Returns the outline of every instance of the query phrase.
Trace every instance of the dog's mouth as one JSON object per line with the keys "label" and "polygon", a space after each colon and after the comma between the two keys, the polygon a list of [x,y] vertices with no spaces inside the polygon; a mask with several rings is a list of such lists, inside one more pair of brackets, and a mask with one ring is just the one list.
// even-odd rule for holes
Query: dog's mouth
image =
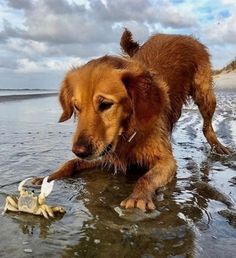
{"label": "dog's mouth", "polygon": [[92,162],[102,160],[104,156],[105,156],[111,153],[113,149],[113,145],[111,144],[107,144],[100,154],[97,156],[91,156],[83,159],[87,160],[85,161],[90,161]]}
{"label": "dog's mouth", "polygon": [[103,150],[99,156],[102,157],[110,153],[111,152],[113,147],[112,144],[110,144],[106,145],[106,146]]}

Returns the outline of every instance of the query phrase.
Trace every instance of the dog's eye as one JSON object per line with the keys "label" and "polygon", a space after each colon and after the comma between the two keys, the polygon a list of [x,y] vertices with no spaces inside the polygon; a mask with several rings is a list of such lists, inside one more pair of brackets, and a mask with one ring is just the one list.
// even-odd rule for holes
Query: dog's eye
{"label": "dog's eye", "polygon": [[111,108],[113,104],[112,102],[103,102],[99,103],[98,109],[100,109],[98,110],[102,112]]}

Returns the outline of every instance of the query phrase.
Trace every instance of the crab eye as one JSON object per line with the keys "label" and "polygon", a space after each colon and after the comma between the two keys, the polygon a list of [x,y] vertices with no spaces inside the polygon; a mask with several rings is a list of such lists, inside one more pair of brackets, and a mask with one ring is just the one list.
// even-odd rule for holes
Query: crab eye
{"label": "crab eye", "polygon": [[112,102],[103,102],[99,103],[99,104],[98,108],[100,112],[102,112],[111,108],[113,104]]}

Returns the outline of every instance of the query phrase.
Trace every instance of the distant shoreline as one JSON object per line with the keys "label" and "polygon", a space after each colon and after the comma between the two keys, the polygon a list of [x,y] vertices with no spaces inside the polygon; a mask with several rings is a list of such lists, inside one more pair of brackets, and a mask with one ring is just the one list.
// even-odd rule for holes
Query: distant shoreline
{"label": "distant shoreline", "polygon": [[50,97],[52,96],[56,96],[59,94],[56,92],[52,92],[54,93],[47,93],[31,94],[26,94],[16,95],[12,95],[0,96],[0,103],[4,102],[13,101],[29,99],[40,98]]}
{"label": "distant shoreline", "polygon": [[59,89],[45,89],[41,88],[43,89],[37,88],[39,89],[22,88],[17,89],[5,88],[0,88],[0,91],[20,91],[18,92],[23,91],[29,91],[34,92],[34,91],[36,92],[41,91],[45,91],[49,92],[52,91],[54,92],[58,90]]}

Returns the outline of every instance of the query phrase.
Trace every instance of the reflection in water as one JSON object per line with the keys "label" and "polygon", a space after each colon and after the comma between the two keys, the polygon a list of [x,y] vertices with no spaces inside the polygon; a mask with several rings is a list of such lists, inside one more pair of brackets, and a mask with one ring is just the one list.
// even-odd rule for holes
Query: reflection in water
{"label": "reflection in water", "polygon": [[[137,257],[141,254],[154,257],[165,257],[173,255],[193,256],[197,255],[201,252],[197,239],[202,231],[207,230],[212,221],[211,213],[208,210],[208,204],[209,200],[215,200],[226,205],[229,209],[233,207],[233,200],[218,189],[203,181],[202,178],[206,181],[211,181],[207,177],[211,161],[211,156],[201,164],[204,166],[197,169],[198,165],[191,159],[187,159],[185,168],[191,172],[190,177],[177,179],[173,182],[163,189],[158,191],[156,204],[158,213],[150,214],[145,214],[134,209],[131,217],[128,211],[123,211],[123,217],[119,216],[120,208],[117,216],[115,216],[114,206],[111,205],[115,199],[122,200],[131,190],[132,181],[125,182],[125,180],[119,176],[112,178],[101,172],[95,172],[100,175],[103,174],[102,185],[100,177],[96,179],[96,175],[84,174],[83,178],[86,182],[86,191],[92,194],[85,204],[88,209],[93,215],[93,219],[83,225],[82,231],[87,235],[75,245],[67,247],[63,257],[70,257],[76,254],[83,257],[109,257],[115,254],[119,254],[114,257]],[[107,205],[110,205],[111,209],[107,210]]]}
{"label": "reflection in water", "polygon": [[46,239],[48,237],[50,226],[57,220],[61,218],[62,217],[51,220],[47,220],[38,216],[35,216],[23,213],[18,213],[18,215],[14,215],[12,214],[14,213],[10,212],[12,219],[13,217],[14,222],[18,224],[20,229],[21,229],[23,234],[32,235],[36,235],[40,238],[42,239]]}
{"label": "reflection in water", "polygon": [[[32,251],[32,256],[39,257],[162,257],[232,257],[236,250],[235,243],[236,233],[235,229],[236,213],[234,209],[234,200],[236,196],[235,178],[236,166],[236,154],[229,157],[222,157],[208,153],[209,149],[204,144],[198,112],[190,106],[188,112],[184,111],[182,116],[175,130],[173,138],[173,148],[178,164],[178,172],[176,178],[167,186],[157,191],[156,196],[156,211],[145,214],[138,210],[127,211],[120,208],[119,203],[130,194],[134,183],[139,175],[134,168],[127,176],[101,171],[85,171],[77,178],[56,182],[54,189],[46,201],[50,205],[56,204],[66,208],[66,215],[55,220],[47,220],[43,218],[27,214],[9,213],[0,217],[1,230],[0,239],[0,257],[25,257],[27,249]],[[6,195],[17,194],[16,190],[19,181],[26,177],[34,175],[43,176],[47,174],[65,160],[71,157],[70,146],[73,124],[67,123],[61,125],[55,124],[59,111],[55,112],[56,103],[54,98],[40,100],[29,100],[19,103],[13,102],[0,105],[0,163],[1,170],[0,177],[0,202],[3,203]],[[232,127],[225,125],[232,125],[236,118],[232,110],[236,98],[223,94],[220,98],[220,109],[215,120],[218,135],[225,136],[224,141],[235,147],[236,142]],[[1,107],[10,112],[10,116],[1,111]],[[16,116],[16,110],[21,112],[23,116]],[[28,106],[35,107],[29,112]],[[8,129],[7,124],[13,125]],[[226,96],[228,101],[223,101]]]}
{"label": "reflection in water", "polygon": [[[93,217],[90,221],[85,222],[81,230],[85,236],[75,245],[66,247],[63,257],[70,257],[76,254],[83,257],[111,257],[113,254],[116,257],[137,257],[141,254],[152,255],[190,254],[195,251],[194,243],[195,227],[182,212],[182,206],[173,200],[172,195],[177,184],[173,183],[165,190],[160,192],[158,195],[164,195],[162,201],[157,202],[158,211],[159,217],[151,218],[139,211],[134,210],[134,221],[127,220],[125,216],[121,219],[114,209],[114,203],[117,203],[117,200],[122,200],[130,191],[132,187],[131,181],[127,183],[121,176],[111,178],[103,172],[99,173],[103,175],[103,185],[100,184],[101,178],[91,178],[91,174],[84,174],[82,179],[86,180],[86,190],[90,196],[85,204]],[[136,220],[139,215],[139,221]],[[109,210],[107,206],[111,206]]]}

